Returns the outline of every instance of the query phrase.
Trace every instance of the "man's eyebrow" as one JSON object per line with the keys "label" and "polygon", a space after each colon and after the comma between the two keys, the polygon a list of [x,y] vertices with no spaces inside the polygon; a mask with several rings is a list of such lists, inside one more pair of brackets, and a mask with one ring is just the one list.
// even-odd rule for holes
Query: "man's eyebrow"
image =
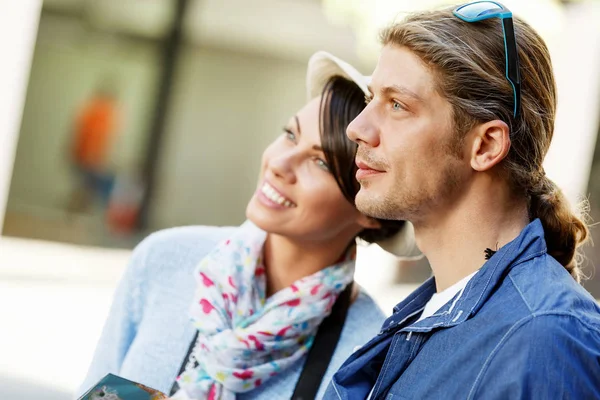
{"label": "man's eyebrow", "polygon": [[[405,87],[398,85],[388,85],[390,86],[385,86],[380,89],[380,94],[384,96],[390,96],[396,94],[401,94],[410,97],[419,102],[424,103],[423,99],[417,94]],[[373,89],[369,84],[368,89],[371,94],[375,93]]]}

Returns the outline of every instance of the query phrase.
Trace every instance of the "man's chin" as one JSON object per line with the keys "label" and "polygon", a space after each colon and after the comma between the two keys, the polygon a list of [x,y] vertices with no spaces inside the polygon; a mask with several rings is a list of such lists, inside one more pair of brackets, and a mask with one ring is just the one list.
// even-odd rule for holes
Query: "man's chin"
{"label": "man's chin", "polygon": [[388,220],[404,220],[408,219],[404,211],[408,211],[400,205],[392,202],[388,200],[392,194],[388,193],[378,192],[370,188],[365,188],[361,187],[360,191],[356,194],[355,202],[356,208],[363,214],[373,218]]}
{"label": "man's chin", "polygon": [[380,201],[378,201],[378,197],[374,195],[371,190],[361,187],[355,198],[355,203],[356,207],[361,213],[374,218],[383,218],[378,214],[381,214],[382,209],[382,205]]}

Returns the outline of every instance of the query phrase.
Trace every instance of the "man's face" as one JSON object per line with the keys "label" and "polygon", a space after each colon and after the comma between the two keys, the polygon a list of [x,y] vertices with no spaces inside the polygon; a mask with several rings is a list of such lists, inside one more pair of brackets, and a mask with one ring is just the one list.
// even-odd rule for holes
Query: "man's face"
{"label": "man's face", "polygon": [[356,160],[359,167],[357,178],[361,185],[356,201],[357,208],[362,212],[373,217],[388,219],[406,219],[414,222],[425,221],[434,212],[438,215],[447,211],[460,195],[460,189],[464,184],[471,170],[465,156],[450,149],[456,139],[452,131],[452,107],[436,90],[434,75],[416,55],[404,47],[387,45],[383,49],[370,86],[372,98],[363,112],[348,126],[347,133],[349,138],[359,144]]}

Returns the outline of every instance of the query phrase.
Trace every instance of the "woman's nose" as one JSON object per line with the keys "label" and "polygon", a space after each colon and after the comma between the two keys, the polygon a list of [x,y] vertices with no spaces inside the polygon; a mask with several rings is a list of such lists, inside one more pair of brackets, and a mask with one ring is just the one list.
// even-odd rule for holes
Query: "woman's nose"
{"label": "woman's nose", "polygon": [[275,157],[271,158],[267,164],[268,168],[274,176],[284,181],[284,182],[292,184],[295,183],[296,178],[295,171],[295,165],[297,157],[293,152],[287,151],[286,153],[281,153]]}

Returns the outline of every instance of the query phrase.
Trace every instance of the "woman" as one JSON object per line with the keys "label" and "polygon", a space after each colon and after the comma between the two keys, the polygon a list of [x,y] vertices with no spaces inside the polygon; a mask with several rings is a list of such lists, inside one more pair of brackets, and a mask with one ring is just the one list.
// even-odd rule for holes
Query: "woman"
{"label": "woman", "polygon": [[[110,372],[173,395],[174,399],[274,399],[306,396],[308,386],[319,390],[317,397],[321,396],[331,376],[356,347],[364,343],[378,331],[385,317],[372,300],[353,285],[355,239],[359,237],[369,242],[379,241],[400,256],[416,256],[410,225],[395,221],[378,221],[360,214],[353,204],[358,188],[354,158],[356,146],[344,136],[346,127],[365,107],[366,79],[349,65],[324,52],[314,54],[309,63],[308,81],[309,103],[287,122],[282,134],[264,151],[258,188],[247,206],[248,221],[238,228],[196,227],[177,228],[153,234],[138,246],[118,290],[83,389],[87,389]],[[317,377],[311,376],[328,357],[332,355]],[[305,362],[311,364],[307,374],[302,374]]]}

